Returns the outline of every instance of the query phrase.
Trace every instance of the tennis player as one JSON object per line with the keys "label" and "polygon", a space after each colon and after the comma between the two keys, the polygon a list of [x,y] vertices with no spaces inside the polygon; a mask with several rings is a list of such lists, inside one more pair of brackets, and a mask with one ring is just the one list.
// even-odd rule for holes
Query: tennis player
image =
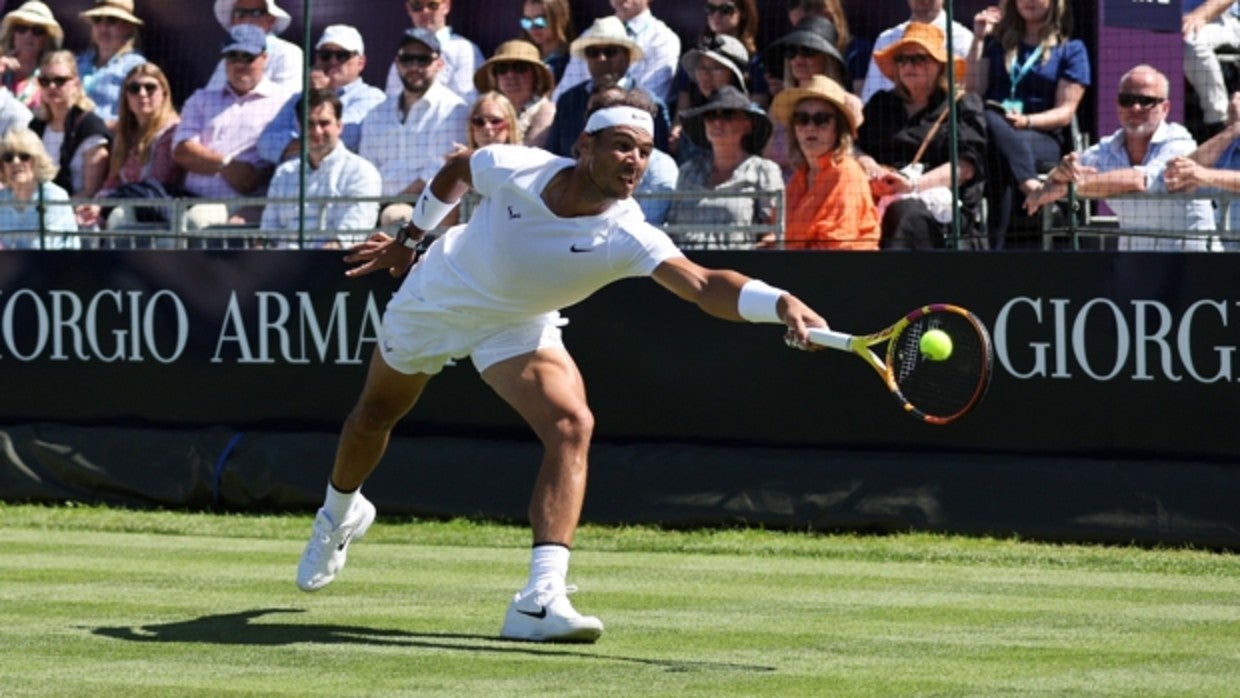
{"label": "tennis player", "polygon": [[[310,592],[330,584],[344,566],[350,542],[362,537],[375,518],[376,509],[359,491],[385,451],[393,426],[413,407],[430,379],[451,359],[469,356],[483,380],[531,426],[545,448],[529,508],[533,545],[528,583],[510,602],[500,633],[502,638],[531,641],[594,642],[604,630],[599,618],[578,614],[566,596],[576,588],[566,584],[570,553],[586,490],[588,452],[594,424],[579,370],[562,343],[560,308],[579,302],[607,284],[625,277],[649,276],[676,295],[723,319],[786,324],[786,342],[806,346],[809,327],[826,327],[823,318],[791,294],[731,270],[708,269],[687,260],[662,231],[646,223],[631,196],[646,167],[653,144],[653,104],[643,92],[619,90],[596,105],[578,142],[579,156],[575,161],[523,146],[496,145],[451,156],[416,203],[412,220],[394,239],[379,232],[346,256],[351,277],[386,269],[394,275],[409,273],[388,305],[362,393],[343,426],[325,500],[299,564],[296,583]],[[419,237],[436,227],[471,185],[483,199],[468,225],[453,227],[414,261]]]}

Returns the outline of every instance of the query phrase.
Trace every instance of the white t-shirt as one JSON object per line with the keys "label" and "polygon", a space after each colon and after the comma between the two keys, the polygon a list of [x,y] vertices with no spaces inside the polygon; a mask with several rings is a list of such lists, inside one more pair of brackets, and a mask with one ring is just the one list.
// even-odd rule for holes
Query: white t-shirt
{"label": "white t-shirt", "polygon": [[468,224],[453,228],[430,248],[427,254],[411,272],[391,303],[398,310],[403,301],[412,301],[410,307],[431,307],[451,313],[469,313],[482,319],[504,322],[528,319],[575,304],[611,282],[628,277],[649,276],[661,262],[683,255],[666,234],[646,222],[635,200],[620,200],[599,216],[560,218],[550,211],[540,196],[553,175],[577,162],[537,149],[513,145],[495,145],[478,150],[471,158],[472,184],[483,199]]}

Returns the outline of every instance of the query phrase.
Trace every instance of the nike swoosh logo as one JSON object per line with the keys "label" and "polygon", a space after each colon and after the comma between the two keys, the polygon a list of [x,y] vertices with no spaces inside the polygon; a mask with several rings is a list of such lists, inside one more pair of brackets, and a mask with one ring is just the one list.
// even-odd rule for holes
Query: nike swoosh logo
{"label": "nike swoosh logo", "polygon": [[538,612],[526,611],[519,609],[516,610],[521,614],[537,619],[544,619],[547,615],[547,610],[545,606],[542,606]]}
{"label": "nike swoosh logo", "polygon": [[338,546],[337,549],[338,552],[344,550],[348,544],[351,538],[351,535],[347,535],[341,542]]}
{"label": "nike swoosh logo", "polygon": [[570,245],[570,251],[574,253],[578,253],[591,252],[594,250],[594,246],[579,246],[576,244]]}

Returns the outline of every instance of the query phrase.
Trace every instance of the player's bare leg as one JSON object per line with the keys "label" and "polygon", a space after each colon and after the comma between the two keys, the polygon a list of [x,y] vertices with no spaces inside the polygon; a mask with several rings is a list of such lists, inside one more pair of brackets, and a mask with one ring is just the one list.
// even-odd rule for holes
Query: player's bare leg
{"label": "player's bare leg", "polygon": [[416,403],[431,376],[424,374],[404,374],[390,368],[377,349],[373,355],[362,393],[343,425],[324,505],[317,513],[311,537],[307,544],[298,567],[297,584],[304,591],[315,591],[332,582],[346,562],[349,542],[362,538],[375,519],[375,508],[360,492],[361,485],[376,467],[388,445],[392,428]]}
{"label": "player's bare leg", "polygon": [[585,398],[584,384],[574,361],[562,348],[546,348],[495,364],[483,372],[483,379],[528,422],[543,445],[544,454],[528,509],[534,538],[529,583],[510,603],[500,635],[505,638],[540,641],[591,642],[601,635],[603,624],[596,618],[579,615],[568,601],[566,594],[573,590],[566,582],[569,553],[584,501],[588,468],[588,451],[595,421]]}

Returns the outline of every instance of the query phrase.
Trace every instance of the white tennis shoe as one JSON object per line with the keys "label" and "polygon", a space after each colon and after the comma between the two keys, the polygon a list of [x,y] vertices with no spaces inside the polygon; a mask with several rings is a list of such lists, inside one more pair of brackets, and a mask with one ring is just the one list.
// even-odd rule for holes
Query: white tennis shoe
{"label": "white tennis shoe", "polygon": [[572,606],[567,595],[578,590],[575,586],[536,590],[525,594],[518,592],[508,607],[500,635],[503,639],[542,642],[594,643],[603,633],[603,622],[596,617],[580,615]]}
{"label": "white tennis shoe", "polygon": [[362,538],[374,521],[376,514],[375,506],[359,494],[342,522],[337,526],[321,507],[317,513],[311,536],[303,552],[297,571],[297,586],[304,591],[315,591],[331,583],[346,563],[348,548],[351,542]]}

